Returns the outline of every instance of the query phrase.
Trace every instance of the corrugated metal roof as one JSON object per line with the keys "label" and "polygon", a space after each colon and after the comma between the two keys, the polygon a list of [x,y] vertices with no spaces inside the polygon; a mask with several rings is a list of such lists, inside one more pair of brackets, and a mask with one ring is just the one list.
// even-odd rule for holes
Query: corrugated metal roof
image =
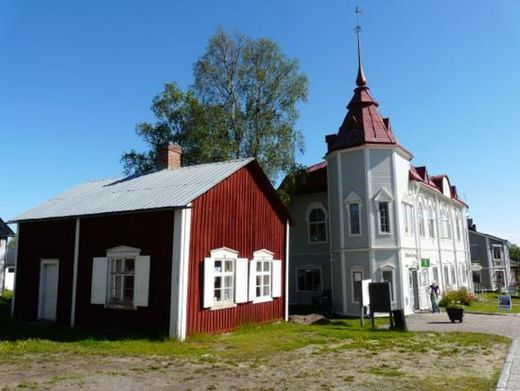
{"label": "corrugated metal roof", "polygon": [[50,218],[80,216],[109,213],[185,206],[235,172],[255,159],[249,158],[222,162],[183,167],[176,170],[164,170],[141,176],[134,176],[89,182],[74,188],[51,199],[39,206],[16,217],[13,221],[19,221]]}

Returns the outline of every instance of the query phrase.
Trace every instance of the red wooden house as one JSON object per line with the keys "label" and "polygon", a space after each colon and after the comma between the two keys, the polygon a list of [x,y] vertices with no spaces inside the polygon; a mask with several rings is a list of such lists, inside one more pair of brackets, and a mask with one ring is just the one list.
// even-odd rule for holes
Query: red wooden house
{"label": "red wooden house", "polygon": [[230,330],[243,323],[266,322],[287,318],[287,274],[289,215],[254,158],[180,168],[181,148],[171,144],[163,148],[159,162],[163,169],[147,175],[89,182],[64,193],[16,218],[19,235],[13,316],[22,320],[42,319],[82,326],[126,328],[161,332],[180,339],[201,332],[220,332]]}

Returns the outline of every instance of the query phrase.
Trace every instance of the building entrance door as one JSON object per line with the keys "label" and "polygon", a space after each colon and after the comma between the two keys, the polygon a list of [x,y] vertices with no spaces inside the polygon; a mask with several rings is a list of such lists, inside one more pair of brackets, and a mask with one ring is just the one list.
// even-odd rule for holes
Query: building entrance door
{"label": "building entrance door", "polygon": [[410,294],[412,301],[413,309],[414,311],[419,310],[420,306],[420,302],[418,280],[418,274],[417,270],[413,269],[409,271],[409,278]]}
{"label": "building entrance door", "polygon": [[56,320],[57,299],[58,287],[58,260],[41,260],[40,276],[39,309],[39,319],[54,321]]}

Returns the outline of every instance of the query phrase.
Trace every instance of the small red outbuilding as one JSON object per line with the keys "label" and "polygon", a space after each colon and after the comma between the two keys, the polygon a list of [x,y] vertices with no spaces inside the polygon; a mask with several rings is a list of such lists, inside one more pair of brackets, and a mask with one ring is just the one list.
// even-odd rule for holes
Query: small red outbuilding
{"label": "small red outbuilding", "polygon": [[181,339],[197,333],[228,331],[243,323],[261,323],[287,318],[287,273],[289,216],[268,179],[253,158],[185,167],[180,167],[180,149],[170,144],[162,155],[164,169],[146,175],[90,182],[74,188],[15,218],[18,225],[18,249],[13,316],[26,321],[42,319],[82,326],[121,328],[159,332]]}

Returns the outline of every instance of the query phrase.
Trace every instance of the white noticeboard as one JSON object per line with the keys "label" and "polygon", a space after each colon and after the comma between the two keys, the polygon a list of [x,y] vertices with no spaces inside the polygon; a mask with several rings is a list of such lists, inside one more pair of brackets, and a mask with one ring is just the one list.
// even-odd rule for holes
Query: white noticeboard
{"label": "white noticeboard", "polygon": [[368,307],[370,306],[369,285],[372,281],[371,279],[370,279],[364,279],[366,280],[362,280],[362,300],[363,306]]}

